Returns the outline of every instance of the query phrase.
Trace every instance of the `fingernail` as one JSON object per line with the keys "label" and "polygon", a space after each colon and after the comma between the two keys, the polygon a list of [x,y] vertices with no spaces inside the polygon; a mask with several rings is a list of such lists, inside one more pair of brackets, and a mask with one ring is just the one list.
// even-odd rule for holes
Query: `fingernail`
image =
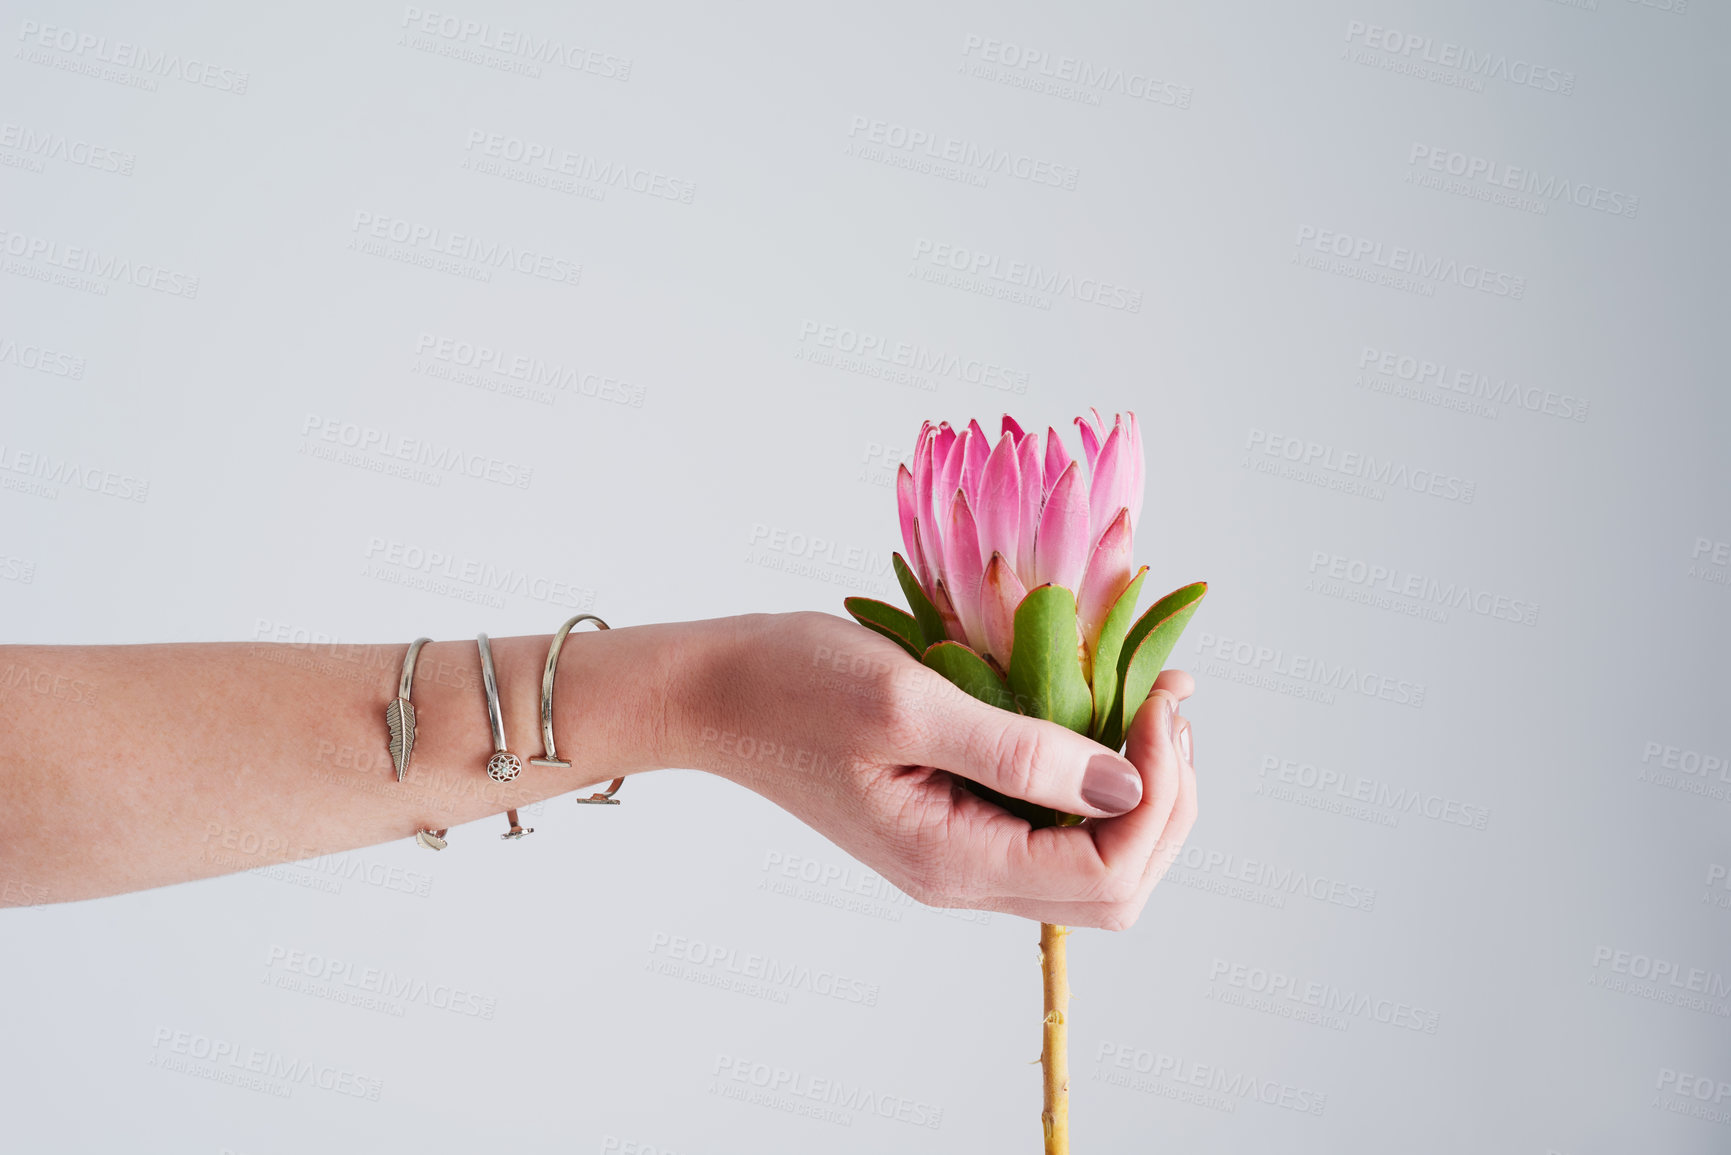
{"label": "fingernail", "polygon": [[1186,765],[1192,764],[1192,754],[1190,724],[1187,719],[1180,719],[1175,741],[1179,752]]}
{"label": "fingernail", "polygon": [[1113,755],[1101,754],[1091,758],[1086,769],[1081,789],[1083,800],[1096,809],[1118,814],[1131,810],[1140,802],[1142,795],[1141,777],[1130,763]]}

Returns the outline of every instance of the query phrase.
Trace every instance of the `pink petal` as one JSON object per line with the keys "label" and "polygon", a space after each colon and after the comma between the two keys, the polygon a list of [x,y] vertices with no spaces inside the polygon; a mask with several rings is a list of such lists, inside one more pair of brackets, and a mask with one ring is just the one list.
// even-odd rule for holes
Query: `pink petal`
{"label": "pink petal", "polygon": [[978,501],[973,505],[980,532],[980,548],[983,558],[997,552],[1012,560],[1017,556],[1022,511],[1021,506],[1019,467],[1013,434],[1005,432],[991,453],[984,468]]}
{"label": "pink petal", "polygon": [[1089,542],[1088,497],[1081,478],[1079,463],[1072,461],[1061,474],[1043,508],[1035,544],[1034,567],[1034,584],[1057,584],[1074,591],[1078,588],[1088,556]]}
{"label": "pink petal", "polygon": [[1007,669],[1011,656],[1014,634],[1014,613],[1027,593],[1025,588],[1002,554],[993,553],[983,576],[983,617],[987,652],[996,659],[1000,667]]}
{"label": "pink petal", "polygon": [[951,448],[959,437],[947,421],[939,423],[936,429],[936,439],[934,443],[934,465],[939,468],[947,458]]}
{"label": "pink petal", "polygon": [[915,525],[918,512],[913,474],[905,464],[897,466],[896,485],[899,521],[906,555],[911,564],[915,551]]}
{"label": "pink petal", "polygon": [[981,591],[983,568],[975,520],[964,493],[958,492],[951,505],[950,517],[945,534],[945,583],[962,626],[967,643],[978,651],[984,643]]}
{"label": "pink petal", "polygon": [[1100,448],[1100,439],[1093,427],[1088,424],[1084,418],[1078,416],[1074,421],[1080,431],[1085,457],[1091,471]]}
{"label": "pink petal", "polygon": [[1090,655],[1094,653],[1105,617],[1131,580],[1131,531],[1128,508],[1119,510],[1093,552],[1078,593],[1078,619],[1084,642]]}
{"label": "pink petal", "polygon": [[1146,464],[1139,425],[1133,411],[1127,413],[1127,426],[1130,438],[1129,445],[1130,459],[1133,467],[1130,488],[1130,505],[1132,530],[1141,525],[1141,516],[1144,503]]}
{"label": "pink petal", "polygon": [[959,486],[968,496],[971,506],[978,506],[985,463],[993,447],[976,422],[972,420],[963,435]]}
{"label": "pink petal", "polygon": [[1052,488],[1072,460],[1060,437],[1053,428],[1049,427],[1046,442],[1042,498],[1049,496]]}
{"label": "pink petal", "polygon": [[945,583],[941,580],[936,582],[931,594],[934,605],[944,623],[947,639],[967,644],[966,636]]}
{"label": "pink petal", "polygon": [[914,511],[922,517],[931,512],[926,503],[931,494],[931,438],[936,435],[929,421],[919,428],[919,439],[914,444]]}
{"label": "pink petal", "polygon": [[938,425],[933,444],[933,457],[934,477],[940,479],[959,438],[958,434],[946,421]]}
{"label": "pink petal", "polygon": [[1095,535],[1090,542],[1090,550],[1096,545],[1119,509],[1128,507],[1133,469],[1128,455],[1126,431],[1122,425],[1115,425],[1100,448],[1093,467],[1089,495],[1090,524]]}
{"label": "pink petal", "polygon": [[[961,482],[966,446],[971,437],[967,430],[957,436],[952,429],[948,447],[938,464],[935,489],[933,494],[935,523],[944,526],[943,536],[947,540],[949,507]],[[940,432],[939,445],[943,446],[944,438]]]}
{"label": "pink petal", "polygon": [[923,535],[925,523],[916,518],[914,526],[913,556],[909,560],[917,579],[928,598],[932,597],[936,582],[942,574],[935,571],[928,558]]}
{"label": "pink petal", "polygon": [[1022,428],[1013,417],[1006,413],[1002,418],[1001,432],[1012,433],[1018,446],[1026,435]]}
{"label": "pink petal", "polygon": [[1021,508],[1017,551],[1014,564],[1017,575],[1026,583],[1032,579],[1034,547],[1044,496],[1044,488],[1037,437],[1027,436],[1018,443],[1018,468],[1021,481]]}
{"label": "pink petal", "polygon": [[[915,484],[915,505],[917,521],[923,525],[925,542],[931,546],[929,560],[935,564],[941,563],[941,533],[938,529],[939,520],[935,514],[934,494],[938,430],[927,423],[922,429],[922,438],[916,448],[913,471]],[[922,584],[926,580],[922,574]]]}

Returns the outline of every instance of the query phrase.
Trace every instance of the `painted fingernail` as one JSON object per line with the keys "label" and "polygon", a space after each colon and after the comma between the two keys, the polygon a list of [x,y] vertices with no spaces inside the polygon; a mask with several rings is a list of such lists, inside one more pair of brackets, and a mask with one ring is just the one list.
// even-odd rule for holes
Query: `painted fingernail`
{"label": "painted fingernail", "polygon": [[1175,739],[1178,751],[1187,765],[1192,764],[1192,752],[1190,726],[1188,719],[1180,719]]}
{"label": "painted fingernail", "polygon": [[1086,769],[1081,789],[1082,798],[1091,807],[1114,814],[1130,811],[1140,802],[1142,795],[1141,777],[1130,763],[1113,755],[1101,754],[1091,758]]}

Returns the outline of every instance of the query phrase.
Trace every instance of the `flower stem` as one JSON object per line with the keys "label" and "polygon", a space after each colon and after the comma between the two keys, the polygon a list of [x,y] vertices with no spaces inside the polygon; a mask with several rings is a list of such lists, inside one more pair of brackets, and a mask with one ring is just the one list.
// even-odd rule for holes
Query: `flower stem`
{"label": "flower stem", "polygon": [[1043,1072],[1043,1103],[1042,1120],[1046,1155],[1069,1155],[1068,1110],[1067,1012],[1069,997],[1065,943],[1068,927],[1041,923],[1040,946],[1044,999],[1043,1042],[1041,1056]]}

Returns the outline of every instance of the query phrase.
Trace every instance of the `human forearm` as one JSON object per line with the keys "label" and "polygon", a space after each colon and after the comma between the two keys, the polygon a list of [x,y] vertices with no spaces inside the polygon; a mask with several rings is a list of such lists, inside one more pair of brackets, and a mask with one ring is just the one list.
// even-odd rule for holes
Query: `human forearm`
{"label": "human forearm", "polygon": [[[1177,715],[1193,684],[1181,671],[1165,671],[1136,713],[1123,757],[1082,735],[977,701],[876,633],[826,614],[766,614],[577,634],[566,643],[555,688],[555,740],[570,769],[528,765],[511,785],[491,783],[484,768],[494,749],[473,639],[430,643],[421,651],[413,689],[417,736],[406,782],[396,781],[383,712],[395,694],[406,645],[307,648],[245,644],[102,647],[0,647],[0,906],[89,898],[350,849],[469,822],[557,794],[659,766],[684,766],[721,775],[782,805],[915,898],[937,905],[980,907],[1067,926],[1129,927],[1197,815],[1188,723]],[[496,639],[492,642],[509,749],[527,759],[541,754],[540,683],[549,635]],[[959,776],[1004,795],[1089,818],[1082,826],[1036,828],[957,783]]]}
{"label": "human forearm", "polygon": [[[557,750],[570,769],[530,765],[510,784],[492,783],[483,769],[493,750],[474,639],[430,642],[419,655],[413,693],[417,732],[407,778],[399,784],[387,748],[384,707],[395,695],[406,644],[320,647],[235,643],[124,646],[0,647],[0,669],[32,673],[0,682],[0,890],[13,901],[65,901],[149,887],[410,837],[418,827],[448,828],[623,775],[670,764],[684,746],[680,665],[696,664],[715,629],[709,622],[574,632],[561,656],[554,697]],[[508,748],[526,760],[542,753],[539,688],[550,635],[492,639]]]}

